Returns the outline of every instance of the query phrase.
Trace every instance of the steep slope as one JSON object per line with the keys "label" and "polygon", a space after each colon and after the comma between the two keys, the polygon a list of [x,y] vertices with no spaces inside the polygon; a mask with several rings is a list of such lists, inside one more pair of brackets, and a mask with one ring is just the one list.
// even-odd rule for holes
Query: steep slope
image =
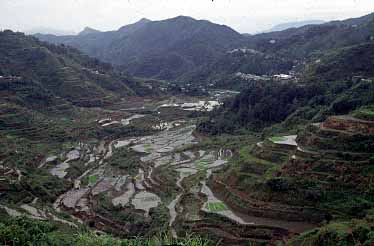
{"label": "steep slope", "polygon": [[291,72],[301,72],[304,68],[304,64],[317,61],[322,57],[326,57],[326,52],[330,52],[334,49],[338,50],[346,47],[366,43],[373,43],[374,39],[373,24],[374,26],[374,15],[370,14],[359,18],[331,22],[319,25],[308,25],[297,28],[293,28],[282,31],[253,35],[243,35],[245,41],[236,43],[237,46],[233,49],[229,50],[218,58],[211,61],[208,65],[202,66],[180,77],[178,81],[185,82],[196,82],[213,84],[219,86],[239,88],[235,85],[248,84],[248,80],[239,78],[234,74],[241,73],[251,75],[271,75],[283,73],[287,74]]}
{"label": "steep slope", "polygon": [[[26,36],[20,33],[16,33],[9,31],[0,32],[0,74],[11,81],[20,81],[30,83],[36,88],[40,87],[39,92],[42,93],[47,92],[55,97],[59,97],[73,104],[81,106],[98,106],[114,102],[121,96],[137,94],[130,86],[137,89],[136,84],[132,79],[115,73],[109,64],[105,64],[81,54],[76,50],[68,47],[51,45],[43,43],[32,37]],[[10,78],[14,76],[18,78]]]}
{"label": "steep slope", "polygon": [[350,79],[354,76],[359,76],[370,77],[374,76],[374,70],[373,72],[374,62],[374,43],[365,43],[352,46],[346,47],[339,49],[333,50],[328,52],[306,66],[305,71],[305,80],[312,80],[316,81],[320,80],[329,81],[343,79]]}
{"label": "steep slope", "polygon": [[130,77],[115,73],[110,65],[98,61],[82,54],[75,49],[63,46],[59,46],[43,43],[32,37],[10,31],[0,32],[0,138],[6,139],[7,134],[32,141],[41,141],[53,143],[72,138],[98,134],[89,122],[85,120],[95,115],[95,111],[87,108],[116,105],[124,97],[131,95],[144,95],[150,90]]}
{"label": "steep slope", "polygon": [[[294,65],[294,61],[285,57],[269,54],[246,48],[227,50],[225,53],[207,65],[198,68],[178,78],[181,83],[186,82],[192,83],[207,84],[207,82],[212,83],[216,86],[221,87],[236,88],[240,85],[239,81],[241,80],[237,74],[239,73],[243,74],[260,75],[288,74],[290,70],[292,70]],[[249,83],[244,81],[244,85]]]}
{"label": "steep slope", "polygon": [[140,76],[149,77],[154,77],[166,79],[172,79],[177,77],[184,73],[202,65],[207,64],[221,55],[234,43],[240,42],[243,36],[226,26],[219,25],[203,20],[196,20],[189,17],[180,16],[178,17],[161,21],[151,21],[144,19],[134,24],[120,28],[118,31],[99,33],[82,36],[68,36],[64,37],[37,35],[42,40],[57,43],[63,43],[77,48],[89,55],[120,66],[132,73]]}
{"label": "steep slope", "polygon": [[[304,69],[304,65],[312,61],[316,61],[326,53],[334,49],[339,49],[364,43],[374,43],[374,14],[370,14],[359,18],[350,19],[342,21],[334,21],[319,25],[309,25],[280,31],[248,36],[243,34],[245,41],[236,43],[237,47],[214,60],[208,65],[193,71],[182,77],[182,81],[205,81],[214,82],[217,84],[228,84],[224,81],[233,81],[233,83],[239,83],[237,76],[232,76],[239,72],[252,75],[272,75],[281,73],[298,72]],[[246,79],[243,79],[242,83],[246,84]]]}
{"label": "steep slope", "polygon": [[[243,146],[237,156],[231,160],[231,164],[214,175],[212,182],[214,188],[231,208],[235,208],[244,214],[255,215],[261,214],[265,217],[290,221],[309,221],[320,222],[324,220],[331,223],[326,228],[316,229],[301,236],[291,245],[353,245],[361,240],[362,245],[372,245],[363,243],[369,239],[369,232],[373,231],[372,220],[374,204],[372,179],[374,174],[372,149],[374,142],[374,121],[360,118],[350,115],[329,117],[325,122],[308,125],[296,135],[271,137],[251,146]],[[357,224],[361,218],[360,224],[365,225],[365,231],[358,228],[347,229],[352,217]],[[365,109],[366,115],[374,112]],[[362,234],[358,236],[359,230]],[[320,242],[330,242],[325,244]]]}
{"label": "steep slope", "polygon": [[87,35],[75,35],[65,36],[45,35],[36,34],[35,36],[41,40],[56,44],[63,44],[71,46],[76,48],[87,54],[92,57],[102,58],[110,48],[111,44],[116,40],[120,39],[124,36],[129,35],[143,26],[150,21],[146,19],[143,19],[138,22],[130,25],[125,26],[121,28],[117,31],[101,32],[92,32]]}
{"label": "steep slope", "polygon": [[260,130],[278,124],[275,129],[291,129],[312,122],[325,120],[327,116],[346,114],[362,106],[374,104],[374,96],[372,92],[374,87],[373,58],[374,43],[369,42],[332,50],[311,60],[301,72],[299,81],[287,81],[269,80],[251,81],[247,83],[247,88],[240,93],[233,101],[227,103],[217,112],[213,113],[209,120],[201,123],[198,129],[204,132],[215,134],[234,132],[242,128],[254,130]]}

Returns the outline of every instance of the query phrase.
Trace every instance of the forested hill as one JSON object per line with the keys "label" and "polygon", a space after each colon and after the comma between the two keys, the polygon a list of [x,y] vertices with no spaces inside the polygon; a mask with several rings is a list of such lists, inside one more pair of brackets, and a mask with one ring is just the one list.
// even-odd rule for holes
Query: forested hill
{"label": "forested hill", "polygon": [[42,40],[54,43],[61,43],[75,47],[87,54],[113,64],[122,70],[138,76],[173,80],[177,79],[181,82],[203,82],[208,83],[229,74],[234,74],[238,72],[257,75],[287,73],[295,66],[300,66],[330,50],[374,41],[374,13],[358,18],[330,22],[319,25],[309,25],[297,28],[291,28],[286,30],[255,35],[242,35],[226,26],[219,25],[206,21],[183,16],[160,21],[152,21],[143,19],[136,23],[125,26],[116,31],[104,32],[93,31],[82,33],[86,35],[68,36],[36,35]]}
{"label": "forested hill", "polygon": [[196,20],[191,17],[180,16],[175,18],[159,21],[151,21],[143,19],[138,22],[131,25],[125,26],[116,31],[97,33],[91,33],[87,35],[83,35],[59,37],[51,35],[37,35],[42,40],[57,43],[64,43],[80,49],[87,54],[113,64],[122,66],[122,68],[134,74],[145,77],[154,77],[166,79],[173,79],[202,65],[209,63],[225,53],[228,48],[234,44],[242,41],[243,36],[227,26],[219,25],[203,20]]}
{"label": "forested hill", "polygon": [[254,49],[272,54],[276,54],[295,59],[303,59],[311,55],[328,50],[357,44],[374,40],[374,14],[370,14],[363,17],[325,23],[320,25],[310,25],[298,28],[293,28],[278,32],[274,32],[250,36],[248,37],[247,46]]}
{"label": "forested hill", "polygon": [[[339,115],[348,114],[362,107],[374,105],[374,53],[374,42],[369,38],[374,29],[369,27],[374,26],[373,14],[359,19],[350,20],[335,23],[334,32],[317,35],[316,40],[321,38],[326,40],[336,34],[338,29],[347,31],[345,37],[337,38],[337,42],[327,42],[325,46],[319,46],[319,51],[325,50],[324,52],[314,53],[309,56],[299,73],[297,80],[281,81],[274,80],[260,81],[249,81],[246,88],[232,101],[227,102],[221,110],[212,114],[208,120],[200,124],[198,128],[200,131],[215,134],[236,132],[241,129],[262,130],[267,127],[274,127],[277,123],[281,130],[286,131],[311,122],[321,122],[331,115]],[[300,46],[295,46],[295,49],[303,49],[304,45],[308,46],[308,41],[303,42],[295,42]],[[323,26],[317,28],[332,28],[331,25]],[[328,50],[327,46],[336,46]],[[294,33],[297,30],[289,30]],[[358,25],[354,27],[348,25]],[[340,47],[346,44],[350,45]]]}
{"label": "forested hill", "polygon": [[[3,95],[11,95],[13,89],[30,88],[24,91],[25,95],[28,99],[57,98],[79,106],[101,106],[107,104],[113,103],[121,96],[132,95],[136,95],[138,89],[143,89],[132,78],[115,73],[111,65],[100,62],[96,59],[89,58],[87,55],[83,55],[77,50],[73,48],[65,46],[58,46],[41,42],[33,37],[10,31],[0,32],[0,72]],[[24,103],[19,94],[17,94],[19,103]]]}
{"label": "forested hill", "polygon": [[374,77],[374,42],[368,42],[338,49],[334,49],[326,53],[308,64],[305,68],[304,78],[305,80],[320,81],[348,80],[355,76]]}

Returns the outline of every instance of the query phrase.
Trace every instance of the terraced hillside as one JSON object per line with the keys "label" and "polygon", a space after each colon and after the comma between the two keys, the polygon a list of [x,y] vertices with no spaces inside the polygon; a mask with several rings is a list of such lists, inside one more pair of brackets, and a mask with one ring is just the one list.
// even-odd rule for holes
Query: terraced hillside
{"label": "terraced hillside", "polygon": [[[213,173],[224,167],[233,154],[232,150],[223,143],[205,144],[200,137],[194,134],[196,120],[193,115],[198,113],[202,114],[205,109],[200,102],[187,101],[176,103],[175,99],[149,101],[148,98],[141,101],[123,102],[121,110],[87,109],[81,111],[81,122],[72,116],[70,128],[65,128],[64,138],[59,135],[57,139],[30,138],[4,132],[0,141],[2,173],[0,184],[2,195],[0,211],[4,218],[24,216],[38,220],[46,220],[60,228],[65,228],[71,231],[79,231],[85,228],[98,234],[108,233],[122,238],[142,237],[149,238],[164,232],[173,237],[183,238],[191,234],[209,238],[212,242],[235,245],[266,245],[277,244],[284,245],[284,241],[292,235],[287,227],[282,225],[276,226],[244,216],[232,209],[211,189],[210,178]],[[211,101],[216,98],[212,97],[205,100]],[[49,131],[41,130],[45,135]]]}
{"label": "terraced hillside", "polygon": [[27,85],[32,91],[27,95],[29,99],[41,97],[57,97],[74,105],[88,107],[108,105],[118,100],[121,96],[136,95],[138,90],[144,89],[141,84],[128,77],[121,75],[115,73],[110,65],[102,63],[83,55],[76,50],[68,47],[51,45],[43,43],[32,37],[26,36],[21,33],[15,33],[11,31],[5,31],[0,33],[0,71],[2,90],[23,90],[23,95],[29,91],[21,87]]}
{"label": "terraced hillside", "polygon": [[[321,223],[332,222],[325,228],[330,232],[323,234],[323,229],[304,234],[297,239],[298,245],[319,245],[320,240],[334,240],[337,244],[341,239],[350,246],[355,240],[359,240],[363,243],[370,238],[368,234],[359,239],[346,235],[340,239],[336,235],[350,224],[365,225],[368,229],[367,234],[372,229],[371,218],[374,205],[372,184],[374,175],[372,167],[374,137],[373,132],[374,121],[367,120],[370,110],[362,110],[359,118],[351,116],[334,116],[321,123],[310,125],[297,136],[274,137],[258,143],[250,148],[245,147],[241,151],[239,157],[233,160],[231,165],[214,176],[212,180],[213,191],[218,192],[229,207],[244,214],[269,218],[268,223],[275,225],[286,225],[292,231],[296,232],[301,228],[311,228]],[[353,218],[363,218],[362,222],[347,222]],[[304,226],[295,223],[303,222]]]}
{"label": "terraced hillside", "polygon": [[[145,82],[117,72],[109,65],[83,55],[71,47],[51,45],[9,30],[0,34],[0,243],[18,245],[19,235],[33,242],[40,239],[41,244],[70,245],[153,244],[152,237],[160,244],[178,242],[182,244],[193,235],[192,243],[200,240],[200,244],[273,246],[320,245],[371,245],[374,239],[374,168],[374,81],[371,69],[373,15],[360,18],[245,38],[227,27],[183,17],[154,22],[146,20],[105,34],[90,29],[80,34],[77,40],[94,37],[92,51],[109,35],[119,43],[106,40],[106,53],[95,55],[109,59],[137,74],[172,79],[196,70],[196,80],[215,79],[226,80],[226,75],[245,80],[247,89],[240,92],[211,89],[218,84],[196,87],[203,92],[196,96],[158,94],[157,87],[161,81]],[[305,66],[302,74],[270,76],[274,73],[296,69],[295,64]],[[246,43],[249,47],[235,48],[238,40]],[[207,77],[200,77],[199,69],[207,69]],[[179,92],[188,90],[173,83]],[[242,73],[242,69],[259,73]]]}

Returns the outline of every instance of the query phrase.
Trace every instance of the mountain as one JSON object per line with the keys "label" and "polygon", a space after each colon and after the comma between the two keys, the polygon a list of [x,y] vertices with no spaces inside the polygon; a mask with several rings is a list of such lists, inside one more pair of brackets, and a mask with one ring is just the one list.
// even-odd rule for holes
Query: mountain
{"label": "mountain", "polygon": [[102,107],[114,107],[123,100],[131,96],[156,95],[144,83],[124,74],[115,72],[110,64],[104,63],[83,54],[74,48],[59,45],[59,46],[42,42],[34,37],[7,30],[0,33],[0,139],[5,135],[9,134],[32,141],[55,142],[65,141],[73,138],[86,137],[90,135],[100,134],[94,128],[95,124],[86,120],[81,121],[82,118],[92,115],[96,116],[95,108]]}
{"label": "mountain", "polygon": [[369,77],[374,77],[374,73],[373,69],[374,65],[374,43],[369,42],[332,50],[321,56],[313,62],[309,63],[305,68],[304,76],[306,80],[320,81],[349,80],[354,76]]}
{"label": "mountain", "polygon": [[292,28],[297,28],[309,25],[317,25],[325,23],[325,21],[321,20],[304,20],[306,21],[289,22],[276,25],[270,29],[265,31],[263,31],[263,33],[274,32],[283,31]]}
{"label": "mountain", "polygon": [[71,35],[75,35],[75,32],[73,31],[65,30],[61,30],[52,28],[44,27],[35,27],[37,28],[28,29],[30,30],[25,30],[24,32],[29,35],[43,34],[45,35],[49,34],[59,36]]}
{"label": "mountain", "polygon": [[77,35],[82,36],[92,34],[100,33],[100,31],[89,27],[85,27],[84,30],[83,30]]}
{"label": "mountain", "polygon": [[152,77],[164,79],[173,79],[202,65],[207,64],[211,61],[224,54],[229,47],[236,43],[241,41],[242,37],[239,33],[226,26],[214,24],[208,21],[202,20],[196,20],[191,17],[180,16],[175,18],[159,21],[151,21],[143,19],[136,23],[123,27],[116,31],[97,33],[85,35],[59,37],[51,35],[37,35],[38,39],[54,43],[61,43],[75,47],[81,50],[91,56],[116,65],[133,74],[145,77]]}
{"label": "mountain", "polygon": [[263,76],[261,75],[270,76],[276,74],[288,74],[290,70],[292,70],[294,65],[294,61],[285,57],[269,54],[246,48],[240,48],[238,49],[228,50],[225,54],[213,60],[207,65],[202,66],[178,78],[179,83],[189,82],[190,83],[197,83],[203,85],[208,83],[213,83],[215,86],[236,89],[241,83],[238,74],[241,74],[251,76]]}
{"label": "mountain", "polygon": [[[363,245],[373,245],[373,211],[374,205],[372,183],[371,179],[374,175],[373,163],[374,131],[374,75],[373,71],[374,29],[374,14],[358,18],[293,29],[248,37],[246,49],[242,48],[241,57],[249,49],[251,56],[261,53],[295,60],[296,79],[284,80],[273,79],[268,77],[242,74],[240,76],[255,78],[247,81],[247,87],[234,98],[226,100],[222,107],[213,112],[197,126],[198,131],[222,139],[227,147],[227,136],[232,134],[245,139],[235,150],[236,154],[223,169],[213,174],[209,184],[213,193],[228,205],[243,214],[292,221],[307,221],[322,226],[296,236],[284,245],[354,245],[356,240]],[[250,140],[255,136],[260,136],[260,140]],[[234,78],[228,81],[235,84]]]}
{"label": "mountain", "polygon": [[370,14],[365,16],[341,21],[334,21],[319,25],[312,25],[289,29],[283,31],[260,34],[248,37],[246,45],[252,49],[271,54],[298,60],[303,60],[309,58],[310,55],[317,55],[331,49],[344,47],[374,40],[374,14]]}
{"label": "mountain", "polygon": [[340,21],[334,21],[322,24],[309,25],[285,30],[254,35],[242,35],[226,26],[219,25],[203,20],[198,20],[188,17],[182,16],[160,21],[152,21],[143,19],[136,23],[125,26],[116,31],[96,33],[86,35],[66,36],[60,37],[52,35],[36,35],[39,39],[54,43],[61,43],[75,47],[87,54],[113,64],[118,68],[137,76],[180,81],[180,82],[211,81],[215,80],[223,74],[235,74],[239,72],[257,75],[287,73],[295,68],[302,67],[305,61],[315,59],[329,50],[374,41],[374,13],[366,16]]}
{"label": "mountain", "polygon": [[[153,244],[155,240],[162,244],[205,245],[374,245],[374,154],[374,63],[373,14],[359,18],[289,29],[283,31],[249,36],[240,35],[230,28],[183,16],[163,21],[152,21],[145,19],[111,32],[99,32],[89,29],[81,35],[59,37],[51,35],[43,37],[59,45],[45,43],[34,37],[8,31],[0,32],[0,168],[0,240],[6,244],[25,244],[36,241],[46,245],[86,245]],[[198,81],[209,85],[201,86],[205,96],[139,97],[162,83],[156,80],[147,89],[138,80],[117,69],[148,77],[174,79],[182,83]],[[230,84],[243,83],[240,92],[210,89],[211,82]],[[85,55],[72,46],[112,62],[116,67]],[[194,236],[208,237],[213,242],[195,242]],[[181,86],[166,82],[175,91],[182,91]],[[292,71],[292,76],[272,75]],[[169,239],[171,234],[178,235],[176,241]],[[108,234],[103,236],[90,234],[96,232]],[[211,111],[203,108],[218,105]],[[28,217],[7,218],[23,214]]]}
{"label": "mountain", "polygon": [[85,106],[98,106],[112,103],[121,96],[132,95],[136,95],[136,83],[129,77],[117,74],[113,70],[111,65],[103,63],[82,54],[76,49],[64,46],[57,46],[41,42],[33,37],[10,31],[5,31],[0,33],[0,74],[4,79],[8,78],[12,81],[15,80],[14,84],[20,83],[20,86],[31,86],[36,91],[25,91],[27,98],[32,99],[37,93],[41,97],[47,96],[53,98],[59,98],[74,105]]}
{"label": "mountain", "polygon": [[[374,29],[374,13],[358,18],[332,22],[320,25],[309,26],[277,32],[255,35],[247,38],[247,48],[237,50],[238,55],[227,54],[221,61],[223,66],[218,63],[206,70],[208,75],[201,73],[196,73],[194,78],[202,77],[202,81],[220,81],[225,80],[239,85],[238,76],[227,76],[239,70],[246,71],[253,74],[240,74],[241,77],[251,77],[251,79],[244,79],[246,86],[235,99],[225,104],[219,113],[213,114],[210,119],[200,124],[199,129],[203,132],[215,134],[236,132],[241,129],[261,130],[279,123],[281,129],[290,128],[307,123],[323,120],[330,115],[336,115],[347,114],[360,107],[374,104],[374,99],[371,92],[373,88],[372,79],[374,75],[373,71]],[[257,72],[263,74],[282,71],[282,67],[284,71],[288,69],[297,70],[297,80],[285,81],[281,83],[268,77],[255,77]],[[256,61],[255,57],[262,54],[263,58]],[[217,71],[224,71],[216,77]],[[273,62],[266,63],[266,58]],[[283,56],[283,63],[279,59]],[[278,70],[271,70],[278,67]],[[267,69],[262,71],[262,67]]]}

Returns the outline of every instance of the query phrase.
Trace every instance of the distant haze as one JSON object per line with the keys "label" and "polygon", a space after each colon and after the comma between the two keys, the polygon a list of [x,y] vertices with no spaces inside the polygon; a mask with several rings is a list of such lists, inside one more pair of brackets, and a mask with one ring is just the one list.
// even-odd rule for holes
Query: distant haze
{"label": "distant haze", "polygon": [[190,16],[197,19],[206,19],[216,23],[227,25],[242,33],[254,33],[269,29],[278,24],[288,22],[297,22],[307,20],[323,20],[327,21],[361,16],[374,11],[374,0],[368,0],[213,0],[104,0],[0,0],[0,29],[11,29],[21,31],[29,31],[41,27],[59,32],[78,32],[87,26],[104,31],[117,29],[124,25],[135,22],[144,17],[153,20],[165,19],[181,15]]}
{"label": "distant haze", "polygon": [[26,33],[31,35],[39,33],[40,34],[53,34],[58,36],[69,35],[74,35],[77,33],[73,31],[63,30],[62,30],[46,27],[34,27],[36,28],[28,29],[22,29],[22,31]]}
{"label": "distant haze", "polygon": [[305,20],[303,21],[295,22],[291,22],[283,23],[276,25],[270,29],[268,30],[263,31],[266,32],[271,32],[282,31],[291,28],[296,28],[301,27],[307,25],[309,25],[322,24],[326,22],[322,20]]}

